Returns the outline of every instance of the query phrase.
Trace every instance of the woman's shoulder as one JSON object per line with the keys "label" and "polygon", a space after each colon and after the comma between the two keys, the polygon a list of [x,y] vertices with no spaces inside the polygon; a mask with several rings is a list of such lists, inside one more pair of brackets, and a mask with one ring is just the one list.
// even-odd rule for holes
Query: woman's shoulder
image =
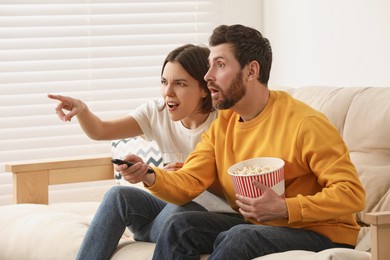
{"label": "woman's shoulder", "polygon": [[135,110],[136,112],[149,115],[157,114],[163,112],[165,107],[165,104],[164,100],[160,99],[152,99],[138,106]]}
{"label": "woman's shoulder", "polygon": [[150,100],[143,104],[146,106],[151,109],[155,109],[159,111],[162,111],[165,107],[165,103],[163,99],[161,98],[155,98]]}

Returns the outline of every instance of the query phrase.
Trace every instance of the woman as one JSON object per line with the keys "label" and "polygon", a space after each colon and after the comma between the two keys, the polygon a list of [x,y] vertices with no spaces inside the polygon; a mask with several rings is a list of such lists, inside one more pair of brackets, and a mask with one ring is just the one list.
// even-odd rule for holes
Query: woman
{"label": "woman", "polygon": [[[184,160],[200,140],[201,135],[218,115],[212,107],[211,96],[206,83],[203,78],[208,68],[208,62],[209,48],[188,44],[175,49],[168,54],[163,64],[161,76],[161,83],[163,100],[154,100],[142,105],[127,116],[117,119],[104,121],[91,112],[85,103],[80,100],[65,96],[49,94],[47,97],[61,101],[56,108],[57,116],[64,121],[70,121],[75,115],[84,131],[93,140],[109,140],[136,137],[142,135],[148,140],[155,140],[160,148],[161,153],[172,152],[178,152],[182,153]],[[182,162],[175,162],[164,167],[173,170],[182,167]],[[65,114],[64,110],[69,111]]]}
{"label": "woman", "polygon": [[[162,153],[167,152],[181,152],[185,157],[193,150],[200,139],[202,133],[206,130],[217,115],[212,106],[211,95],[203,78],[208,69],[208,48],[189,44],[178,48],[169,53],[163,64],[161,76],[162,96],[164,100],[156,101],[151,101],[139,107],[128,116],[115,120],[103,121],[90,111],[84,102],[70,97],[49,94],[47,97],[61,101],[56,108],[59,118],[64,121],[70,121],[75,115],[84,131],[90,138],[97,140],[108,140],[134,137],[144,135],[146,139],[152,139],[156,141]],[[192,210],[207,210],[202,206],[195,202],[180,206],[167,203],[140,189],[129,186],[115,186],[108,191],[92,221],[81,246],[77,259],[108,259],[113,253],[126,227],[133,233],[135,240],[155,242],[159,234],[160,229],[167,218],[176,212]],[[175,162],[165,167],[172,170],[182,167],[182,162]],[[129,213],[125,216],[121,215],[123,207],[127,208]],[[213,196],[208,192],[206,196]],[[149,202],[146,207],[145,200]]]}

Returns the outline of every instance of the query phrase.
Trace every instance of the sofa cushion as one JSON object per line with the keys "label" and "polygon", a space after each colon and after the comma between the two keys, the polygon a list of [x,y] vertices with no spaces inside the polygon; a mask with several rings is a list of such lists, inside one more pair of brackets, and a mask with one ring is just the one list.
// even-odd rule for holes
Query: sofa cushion
{"label": "sofa cushion", "polygon": [[357,169],[361,180],[366,190],[366,207],[364,212],[374,212],[390,210],[390,101],[390,88],[364,88],[356,94],[350,106],[346,119],[343,137],[351,152],[351,158]]}
{"label": "sofa cushion", "polygon": [[65,255],[70,259],[75,259],[77,252],[90,221],[90,216],[84,216],[55,210],[45,205],[25,204],[2,206],[0,211],[1,217],[0,216],[1,223],[7,223],[6,228],[2,227],[0,231],[0,259],[63,259]]}
{"label": "sofa cushion", "polygon": [[294,250],[286,252],[281,253],[277,253],[256,258],[254,260],[271,260],[292,259],[316,260],[344,260],[348,259],[359,260],[371,260],[371,254],[367,252],[361,252],[356,250],[350,249],[334,248],[336,249],[332,249],[324,250],[318,253],[314,252],[299,250]]}

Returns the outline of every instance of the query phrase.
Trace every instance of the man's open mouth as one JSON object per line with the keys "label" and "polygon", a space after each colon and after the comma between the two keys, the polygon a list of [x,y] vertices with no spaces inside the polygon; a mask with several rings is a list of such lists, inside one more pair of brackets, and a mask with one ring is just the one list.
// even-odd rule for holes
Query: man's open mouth
{"label": "man's open mouth", "polygon": [[209,87],[209,89],[212,94],[215,93],[219,92],[219,90],[215,88],[211,87]]}

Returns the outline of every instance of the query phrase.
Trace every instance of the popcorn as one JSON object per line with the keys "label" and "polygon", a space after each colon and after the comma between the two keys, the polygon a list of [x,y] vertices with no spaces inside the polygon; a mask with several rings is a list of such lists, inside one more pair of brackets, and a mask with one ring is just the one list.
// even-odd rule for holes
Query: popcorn
{"label": "popcorn", "polygon": [[254,181],[258,181],[269,187],[277,193],[281,197],[285,197],[284,167],[285,163],[282,159],[275,157],[258,157],[240,161],[232,165],[228,169],[228,174],[230,175],[235,192],[243,196],[254,198],[261,196],[263,193],[262,189],[255,188]]}
{"label": "popcorn", "polygon": [[273,167],[267,166],[243,166],[245,167],[235,169],[233,172],[233,174],[250,175],[254,175],[263,173],[273,171],[274,169]]}

